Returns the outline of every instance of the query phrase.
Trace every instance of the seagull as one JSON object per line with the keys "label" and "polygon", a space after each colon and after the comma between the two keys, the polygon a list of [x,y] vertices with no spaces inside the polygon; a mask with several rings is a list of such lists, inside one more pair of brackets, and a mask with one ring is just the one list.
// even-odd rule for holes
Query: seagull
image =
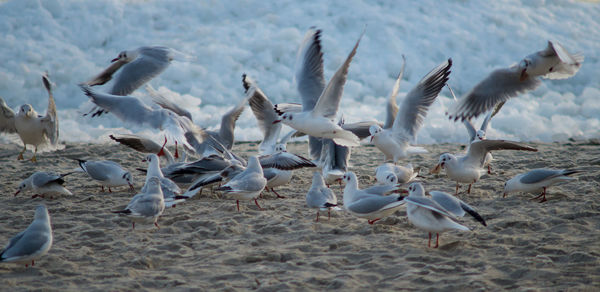
{"label": "seagull", "polygon": [[484,226],[487,226],[486,222],[480,214],[474,208],[463,201],[459,199],[454,196],[444,192],[438,191],[430,191],[425,194],[429,194],[434,201],[440,205],[446,210],[453,215],[457,217],[462,217],[467,213]]}
{"label": "seagull", "polygon": [[540,168],[532,170],[526,173],[520,174],[507,181],[504,187],[504,198],[508,193],[515,192],[526,192],[531,193],[542,192],[539,196],[533,199],[535,199],[542,197],[540,203],[546,201],[546,189],[555,184],[566,181],[574,180],[577,179],[569,176],[581,172],[580,170],[570,169],[565,169],[557,170]]}
{"label": "seagull", "polygon": [[149,185],[149,180],[153,177],[159,177],[160,183],[161,191],[165,199],[169,199],[177,198],[182,192],[175,182],[170,179],[165,177],[162,172],[160,166],[159,157],[155,154],[148,154],[143,161],[148,162],[148,168],[147,168],[145,184],[141,191],[142,193],[146,192]]}
{"label": "seagull", "polygon": [[32,198],[39,196],[44,197],[45,194],[55,194],[72,195],[72,193],[63,186],[65,182],[63,178],[71,173],[62,174],[58,174],[47,172],[38,171],[34,173],[19,184],[18,189],[15,193],[14,196],[18,194],[23,191],[31,190],[36,193]]}
{"label": "seagull", "polygon": [[167,165],[175,164],[175,157],[165,146],[167,142],[166,136],[163,146],[157,143],[150,139],[138,135],[130,134],[111,135],[108,136],[113,140],[121,144],[131,148],[139,152],[146,153],[153,153],[160,157],[163,156],[167,159]]}
{"label": "seagull", "polygon": [[322,139],[322,152],[318,164],[322,171],[325,182],[328,186],[338,179],[341,182],[340,178],[348,171],[349,161],[351,153],[351,148],[349,147],[336,144],[332,139]]}
{"label": "seagull", "polygon": [[[341,178],[347,182],[343,193],[343,198],[344,208],[351,214],[357,217],[368,219],[368,224],[373,224],[377,221],[392,214],[404,204],[403,200],[404,196],[398,195],[391,195],[383,196],[383,193],[375,193],[373,189],[369,191],[365,190],[360,190],[358,187],[358,181],[355,174],[352,172],[348,172]],[[394,186],[393,190],[397,190],[398,188]]]}
{"label": "seagull", "polygon": [[468,183],[469,185],[467,193],[470,194],[471,186],[474,183],[485,173],[484,165],[486,154],[491,151],[498,150],[520,150],[537,152],[537,149],[531,147],[517,142],[502,140],[482,140],[471,143],[467,153],[462,156],[456,156],[449,153],[445,153],[440,156],[438,164],[429,173],[438,173],[442,168],[446,169],[446,173],[449,178],[457,182],[455,195],[458,194],[459,183]]}
{"label": "seagull", "polygon": [[396,100],[396,98],[399,92],[400,84],[401,80],[402,80],[405,69],[406,59],[404,55],[402,55],[403,63],[400,71],[397,77],[395,82],[391,93],[386,106],[386,118],[385,123],[382,128],[384,129],[388,129],[392,127],[394,123],[396,117],[399,110]]}
{"label": "seagull", "polygon": [[188,127],[188,131],[185,133],[185,137],[188,143],[192,146],[196,153],[202,157],[208,156],[212,154],[220,154],[219,151],[223,151],[223,149],[230,150],[232,149],[234,142],[234,131],[236,122],[244,110],[247,98],[245,98],[223,115],[220,127],[218,131],[212,131],[193,126],[195,127]]}
{"label": "seagull", "polygon": [[416,139],[417,132],[421,127],[429,106],[433,103],[441,90],[447,82],[453,60],[449,59],[428,73],[406,96],[394,120],[392,127],[385,130],[374,124],[369,130],[371,134],[371,141],[385,156],[385,160],[391,160],[395,163],[401,158],[405,158],[408,154],[417,153],[423,153],[427,152],[424,148],[411,146],[408,144]]}
{"label": "seagull", "polygon": [[25,263],[27,268],[30,260],[31,262],[31,266],[34,266],[35,260],[43,256],[48,252],[52,245],[53,239],[52,230],[49,213],[45,205],[40,205],[36,208],[33,222],[23,231],[11,238],[8,244],[0,253],[0,263],[5,262]]}
{"label": "seagull", "polygon": [[48,105],[45,117],[39,115],[30,104],[26,104],[22,105],[16,115],[7,105],[4,100],[0,97],[0,131],[5,132],[18,134],[23,143],[23,148],[18,156],[17,160],[23,160],[23,153],[27,150],[26,145],[34,145],[34,156],[30,159],[33,163],[37,161],[36,156],[38,149],[49,149],[53,150],[61,147],[58,143],[59,133],[59,127],[56,107],[52,91],[52,85],[46,72],[42,77],[43,83],[48,93]]}
{"label": "seagull", "polygon": [[559,42],[548,41],[548,45],[545,49],[527,56],[517,64],[507,68],[496,69],[480,82],[455,104],[448,114],[450,119],[459,120],[463,120],[476,117],[492,108],[497,104],[508,100],[521,94],[535,89],[541,85],[541,81],[539,77],[551,79],[563,79],[571,77],[575,75],[581,67],[584,57],[581,53],[575,54],[570,54]]}
{"label": "seagull", "polygon": [[193,121],[193,117],[189,111],[181,107],[177,104],[169,100],[163,95],[156,91],[149,83],[144,87],[152,99],[154,103],[158,104],[162,108],[170,110],[180,116],[185,116],[191,121]]}
{"label": "seagull", "polygon": [[[146,46],[131,50],[121,51],[116,59],[111,60],[112,64],[103,71],[89,80],[81,84],[91,86],[102,85],[111,80],[116,71],[120,71],[107,93],[112,95],[125,96],[129,95],[144,84],[160,74],[169,66],[172,60],[184,55],[168,47],[156,46]],[[107,110],[94,108],[88,114],[93,112],[92,117],[101,115]]]}
{"label": "seagull", "polygon": [[183,141],[184,145],[186,142],[184,135],[187,130],[194,125],[188,118],[180,116],[170,110],[162,108],[152,108],[145,104],[140,99],[129,96],[119,96],[106,93],[96,92],[86,85],[80,85],[81,88],[93,103],[106,110],[111,112],[122,121],[136,125],[145,125],[158,130],[163,130],[177,141]]}
{"label": "seagull", "polygon": [[434,200],[425,196],[425,191],[423,187],[420,183],[416,182],[410,185],[408,189],[409,195],[403,199],[407,206],[407,216],[409,221],[418,228],[429,232],[429,238],[428,247],[431,247],[431,241],[432,233],[436,232],[436,244],[433,248],[438,248],[439,244],[439,233],[454,229],[466,231],[470,231],[469,228],[456,222],[457,220],[455,216]]}
{"label": "seagull", "polygon": [[315,171],[313,174],[312,184],[310,188],[306,194],[306,203],[309,208],[313,208],[317,209],[317,216],[315,221],[318,222],[319,220],[319,211],[327,209],[328,213],[328,219],[330,219],[330,209],[337,206],[337,198],[333,191],[327,187],[325,185],[323,178],[319,172]]}
{"label": "seagull", "polygon": [[392,185],[408,183],[409,182],[416,178],[420,171],[415,172],[413,167],[411,163],[409,163],[405,166],[401,166],[390,163],[384,163],[376,168],[375,173],[376,179],[379,183],[383,184]]}
{"label": "seagull", "polygon": [[239,200],[253,200],[259,209],[263,210],[257,202],[258,197],[267,184],[267,179],[264,179],[262,167],[261,167],[257,156],[253,156],[249,159],[247,168],[241,173],[224,185],[216,190],[224,192],[226,196],[236,200],[237,209],[239,212]]}
{"label": "seagull", "polygon": [[[324,90],[318,94],[319,97],[313,109],[303,105],[301,112],[283,112],[275,105],[276,111],[281,112],[281,116],[279,120],[275,120],[273,123],[281,122],[301,132],[313,137],[333,139],[338,144],[344,146],[359,146],[359,139],[356,135],[349,131],[345,130],[335,123],[334,120],[337,114],[347,76],[350,63],[355,54],[363,34],[363,32],[345,61],[328,83]],[[311,62],[311,65],[316,67],[317,70],[303,69],[300,74],[313,74],[317,71],[322,70],[322,64],[317,64],[322,57],[319,44],[317,49],[313,46],[309,46],[304,54],[298,56],[305,56],[305,62]],[[314,81],[309,79],[319,77],[311,75],[298,77],[298,87],[308,87],[299,89],[300,92],[307,91],[313,92],[310,94],[301,94],[304,103],[308,104],[312,102],[317,91],[314,87]]]}
{"label": "seagull", "polygon": [[160,228],[157,222],[158,218],[163,212],[165,208],[165,203],[163,194],[161,190],[161,185],[159,177],[151,177],[144,186],[145,191],[135,195],[131,200],[124,210],[112,212],[118,214],[127,216],[132,222],[132,229],[135,229],[135,222],[153,222],[158,229]]}
{"label": "seagull", "polygon": [[77,159],[78,163],[82,170],[88,174],[91,178],[100,182],[103,193],[104,191],[104,186],[108,187],[109,192],[112,192],[111,187],[128,185],[133,192],[134,188],[132,181],[132,177],[130,172],[123,169],[122,166],[115,162],[106,160],[100,161],[89,161]]}

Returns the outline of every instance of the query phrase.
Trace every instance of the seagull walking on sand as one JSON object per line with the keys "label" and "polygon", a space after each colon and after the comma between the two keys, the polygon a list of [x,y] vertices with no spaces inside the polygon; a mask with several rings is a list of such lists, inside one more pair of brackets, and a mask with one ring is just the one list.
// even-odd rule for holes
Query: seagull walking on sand
{"label": "seagull walking on sand", "polygon": [[481,176],[487,171],[484,168],[485,158],[488,152],[496,150],[517,150],[537,152],[537,149],[517,142],[502,140],[482,140],[471,143],[467,153],[461,156],[456,156],[449,153],[445,153],[440,156],[438,164],[429,173],[439,173],[442,169],[446,169],[446,175],[452,180],[456,181],[456,190],[455,195],[458,195],[459,183],[464,183],[469,184],[467,193],[470,194],[472,184],[478,181]]}
{"label": "seagull walking on sand", "polygon": [[[359,139],[355,134],[340,127],[334,120],[337,114],[343,91],[343,87],[346,81],[349,67],[362,37],[362,33],[353,49],[344,62],[323,90],[317,94],[314,81],[315,78],[319,79],[319,74],[313,75],[323,68],[318,64],[318,60],[321,60],[322,55],[319,44],[317,49],[313,46],[308,46],[305,52],[298,55],[315,61],[314,65],[310,60],[309,62],[315,66],[315,70],[305,69],[300,71],[310,75],[298,77],[298,86],[301,93],[304,91],[311,91],[311,94],[301,94],[304,103],[310,103],[315,96],[319,96],[313,108],[303,106],[301,111],[287,111],[275,104],[275,110],[281,115],[280,119],[273,122],[274,123],[282,122],[287,125],[301,132],[313,137],[333,139],[337,144],[345,146],[359,146]],[[305,86],[308,88],[300,89]]]}
{"label": "seagull walking on sand", "polygon": [[373,189],[367,190],[362,190],[358,188],[358,181],[356,175],[352,172],[347,172],[342,178],[346,183],[343,194],[343,198],[344,208],[351,214],[360,218],[366,218],[369,224],[373,224],[380,219],[391,215],[402,206],[404,205],[403,196],[399,195],[390,195],[384,196],[383,194],[400,189],[394,186],[390,188],[386,188],[384,192],[381,186],[376,186],[378,191],[377,192]]}
{"label": "seagull walking on sand", "polygon": [[20,193],[28,190],[32,190],[35,194],[32,198],[39,196],[43,198],[46,193],[50,195],[55,194],[72,195],[72,193],[63,186],[65,182],[63,178],[68,175],[72,173],[60,174],[39,171],[34,173],[19,184],[18,189],[15,193],[14,196]]}
{"label": "seagull walking on sand", "polygon": [[135,223],[138,222],[148,223],[153,222],[158,229],[160,228],[157,222],[158,218],[163,212],[165,208],[165,203],[163,194],[161,190],[161,185],[159,177],[151,177],[144,187],[145,191],[135,195],[131,200],[124,210],[112,212],[123,215],[132,220],[132,229],[135,229]]}
{"label": "seagull walking on sand", "polygon": [[59,134],[59,127],[56,107],[52,91],[52,86],[46,72],[42,77],[43,83],[48,93],[48,106],[45,116],[39,115],[30,104],[26,104],[22,105],[16,114],[7,106],[4,100],[0,97],[0,131],[5,132],[18,134],[23,143],[23,148],[18,156],[17,160],[23,160],[23,154],[27,149],[27,145],[34,145],[34,153],[31,159],[32,163],[37,161],[36,155],[38,150],[53,150],[62,147],[58,144]]}
{"label": "seagull walking on sand", "polygon": [[535,169],[525,173],[517,175],[506,182],[504,188],[504,198],[508,193],[517,192],[535,193],[540,192],[542,193],[534,199],[542,198],[539,203],[547,201],[546,196],[546,189],[551,186],[558,183],[577,179],[569,176],[581,172],[580,170],[570,169],[565,169],[557,170],[540,168],[542,169]]}
{"label": "seagull walking on sand", "polygon": [[97,180],[101,185],[103,193],[106,185],[110,193],[112,192],[111,187],[128,185],[133,192],[134,189],[131,173],[122,168],[122,166],[115,162],[106,160],[100,161],[89,161],[77,159],[80,168],[89,175],[92,179]]}
{"label": "seagull walking on sand", "polygon": [[319,220],[319,211],[323,210],[328,210],[328,221],[330,218],[330,213],[331,209],[337,206],[337,198],[333,191],[326,186],[322,176],[317,170],[313,174],[312,184],[310,188],[306,194],[306,203],[309,208],[317,209],[317,216],[315,221],[318,222]]}
{"label": "seagull walking on sand", "polygon": [[449,59],[428,73],[406,96],[394,120],[391,128],[383,129],[377,125],[371,126],[369,130],[371,135],[371,141],[385,156],[385,160],[391,160],[395,163],[400,159],[414,153],[425,153],[428,151],[423,148],[409,145],[416,139],[416,134],[422,125],[428,109],[447,82],[453,60]]}
{"label": "seagull walking on sand", "polygon": [[149,180],[153,177],[158,177],[160,182],[161,191],[165,199],[170,201],[167,207],[171,207],[174,205],[173,200],[177,199],[182,192],[178,185],[170,179],[165,177],[162,172],[160,167],[160,163],[157,154],[150,154],[145,157],[144,161],[148,162],[148,168],[147,168],[145,184],[140,192],[145,193],[149,185]]}
{"label": "seagull walking on sand", "polygon": [[541,85],[540,77],[551,79],[563,79],[571,77],[577,73],[581,66],[584,60],[584,56],[580,53],[576,54],[570,54],[559,42],[548,41],[548,45],[545,49],[527,56],[517,64],[513,65],[508,68],[503,68],[492,71],[486,78],[481,81],[463,97],[449,110],[448,114],[450,119],[459,120],[463,121],[477,116],[490,110],[497,104],[505,101],[524,93],[535,89]]}
{"label": "seagull walking on sand", "polygon": [[239,200],[253,200],[259,209],[263,210],[257,202],[258,197],[267,184],[267,179],[264,177],[262,168],[259,161],[258,157],[253,156],[249,159],[247,168],[236,176],[226,184],[216,189],[224,192],[226,197],[231,198],[236,200],[237,209],[239,212]]}
{"label": "seagull walking on sand", "polygon": [[27,268],[30,261],[32,266],[34,266],[36,260],[46,254],[51,248],[53,241],[53,236],[49,213],[45,205],[40,205],[36,208],[33,222],[23,231],[11,238],[8,244],[0,253],[0,263],[7,262],[24,263]]}

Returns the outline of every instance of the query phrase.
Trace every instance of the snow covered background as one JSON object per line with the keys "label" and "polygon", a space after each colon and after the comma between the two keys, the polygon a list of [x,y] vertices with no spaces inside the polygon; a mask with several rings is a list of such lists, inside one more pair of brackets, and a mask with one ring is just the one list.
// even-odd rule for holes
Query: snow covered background
{"label": "snow covered background", "polygon": [[[29,102],[42,114],[46,113],[47,97],[41,81],[41,73],[47,70],[55,85],[55,96],[59,113],[61,141],[106,141],[111,132],[133,132],[158,135],[155,131],[126,125],[109,114],[101,118],[81,117],[91,106],[77,84],[101,72],[120,51],[150,45],[164,45],[196,57],[194,62],[174,62],[164,73],[150,82],[151,86],[190,109],[197,124],[209,128],[218,126],[220,115],[244,97],[241,74],[248,73],[274,102],[299,102],[293,80],[296,52],[306,30],[311,26],[321,27],[326,79],[330,78],[347,55],[366,25],[366,32],[350,69],[341,107],[347,122],[369,119],[385,119],[385,103],[402,63],[401,53],[407,57],[407,64],[399,99],[433,67],[450,57],[454,60],[449,83],[458,95],[462,95],[494,69],[511,65],[529,54],[544,48],[548,39],[559,41],[571,52],[584,52],[585,61],[577,76],[564,80],[545,80],[539,89],[509,101],[493,120],[487,137],[531,141],[563,141],[569,138],[600,138],[600,4],[586,1],[510,1],[427,0],[417,1],[370,1],[350,0],[328,1],[144,1],[0,0],[0,94],[12,109]],[[449,90],[445,89],[430,110],[418,138],[418,143],[465,142],[467,135],[462,124],[448,121],[443,112],[451,102]],[[259,140],[261,136],[251,111],[247,109],[237,123],[236,134],[237,140]],[[133,95],[144,96],[146,91],[142,88]]]}

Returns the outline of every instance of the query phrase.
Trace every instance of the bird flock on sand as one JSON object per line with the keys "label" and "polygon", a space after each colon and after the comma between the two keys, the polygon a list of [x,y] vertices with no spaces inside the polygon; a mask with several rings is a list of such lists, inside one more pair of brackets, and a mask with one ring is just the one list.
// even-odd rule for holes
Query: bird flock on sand
{"label": "bird flock on sand", "polygon": [[[538,151],[522,142],[486,139],[486,131],[492,118],[508,100],[538,87],[543,79],[566,79],[577,73],[584,59],[582,54],[571,54],[557,42],[549,41],[546,48],[527,56],[513,66],[494,70],[451,106],[446,113],[449,119],[463,122],[470,136],[465,152],[457,154],[444,153],[429,173],[438,173],[444,169],[448,178],[456,183],[456,192],[452,194],[425,189],[419,178],[420,169],[414,169],[412,164],[399,165],[400,161],[410,159],[411,154],[428,152],[422,147],[413,145],[431,104],[447,84],[451,73],[452,59],[444,60],[423,77],[406,95],[398,106],[396,100],[406,61],[402,66],[387,104],[387,114],[383,122],[373,121],[345,123],[339,112],[344,87],[352,60],[357,53],[363,32],[340,67],[327,83],[324,75],[321,30],[310,28],[301,43],[296,63],[295,78],[300,99],[274,105],[252,79],[244,74],[242,80],[245,97],[223,116],[218,130],[211,131],[194,124],[192,114],[146,85],[153,102],[151,106],[130,94],[164,71],[173,60],[186,61],[191,57],[167,47],[149,46],[121,52],[104,71],[78,86],[94,105],[85,116],[113,115],[127,124],[144,125],[165,134],[165,141],[155,141],[133,134],[110,134],[111,139],[146,155],[147,169],[138,169],[146,174],[144,186],[123,209],[113,213],[129,218],[135,230],[135,223],[152,223],[159,229],[158,219],[165,209],[188,201],[205,189],[222,193],[222,198],[236,200],[236,210],[240,212],[240,201],[252,201],[262,210],[258,200],[263,192],[272,192],[279,198],[286,198],[274,189],[291,182],[294,170],[306,167],[315,168],[311,185],[306,192],[306,206],[317,210],[316,222],[321,211],[345,211],[372,224],[404,207],[409,221],[416,227],[429,233],[429,248],[434,232],[436,236],[435,248],[439,246],[439,233],[451,230],[473,230],[458,219],[467,213],[486,227],[485,218],[466,202],[458,198],[459,184],[468,184],[467,194],[486,172],[491,174],[492,150]],[[36,162],[36,152],[61,149],[57,111],[48,74],[41,78],[48,93],[48,107],[45,116],[41,116],[28,104],[22,105],[16,113],[0,98],[0,131],[7,133],[17,133],[23,144],[23,149],[16,159],[22,160],[28,145],[33,146],[32,162]],[[116,162],[87,160],[83,157],[71,157],[75,171],[63,174],[41,171],[33,173],[19,184],[14,196],[29,191],[42,198],[73,194],[65,186],[66,176],[83,171],[105,191],[112,192],[116,187],[127,186],[134,192],[133,175]],[[36,208],[33,222],[25,230],[13,237],[0,253],[0,262],[14,262],[34,265],[34,261],[48,252],[53,238],[49,212],[43,204]],[[546,201],[547,188],[557,183],[574,179],[577,169],[535,169],[507,180],[503,193],[520,192],[539,193],[540,202]],[[250,107],[264,136],[258,147],[258,155],[245,159],[233,152],[235,124],[247,103]],[[363,139],[383,152],[383,164],[375,169],[376,185],[361,189],[356,174],[350,170],[351,147],[359,147]],[[286,145],[291,138],[308,135],[308,158],[287,152]],[[328,186],[333,183],[343,184],[343,204],[339,204],[336,194]],[[471,123],[471,119],[488,113],[479,130]],[[175,144],[174,154],[166,148],[168,140]],[[282,135],[282,123],[293,129]],[[110,81],[105,91],[94,88]]]}

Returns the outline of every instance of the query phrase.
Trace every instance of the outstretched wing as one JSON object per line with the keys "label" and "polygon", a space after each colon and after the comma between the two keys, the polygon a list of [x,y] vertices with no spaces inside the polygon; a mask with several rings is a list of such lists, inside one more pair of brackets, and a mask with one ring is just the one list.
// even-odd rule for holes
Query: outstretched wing
{"label": "outstretched wing", "polygon": [[15,123],[15,114],[13,110],[9,107],[8,106],[2,97],[0,97],[0,132],[14,133],[16,132]]}
{"label": "outstretched wing", "polygon": [[59,124],[57,116],[57,112],[55,103],[52,92],[51,83],[46,72],[42,77],[43,83],[47,91],[49,96],[48,101],[48,106],[47,110],[46,115],[41,121],[44,128],[44,132],[50,141],[51,145],[57,145],[59,136]]}
{"label": "outstretched wing", "polygon": [[393,125],[396,116],[399,109],[396,99],[399,89],[400,83],[403,77],[404,72],[406,63],[405,55],[402,55],[403,63],[400,71],[397,77],[395,82],[391,93],[386,106],[386,119],[384,124],[383,129],[391,128]]}
{"label": "outstretched wing", "polygon": [[321,44],[320,42],[321,30],[317,30],[313,27],[308,30],[300,47],[298,52],[296,64],[296,72],[295,76],[298,90],[301,96],[302,102],[302,110],[307,111],[313,109],[324,89],[326,81],[325,80],[323,70],[323,56]]}
{"label": "outstretched wing", "polygon": [[243,85],[246,90],[246,94],[250,107],[256,118],[259,127],[264,136],[262,141],[259,146],[259,152],[262,154],[269,154],[274,151],[281,128],[281,123],[272,123],[278,119],[278,116],[274,109],[274,107],[272,103],[262,91],[254,82],[254,81],[244,74],[243,77]]}

